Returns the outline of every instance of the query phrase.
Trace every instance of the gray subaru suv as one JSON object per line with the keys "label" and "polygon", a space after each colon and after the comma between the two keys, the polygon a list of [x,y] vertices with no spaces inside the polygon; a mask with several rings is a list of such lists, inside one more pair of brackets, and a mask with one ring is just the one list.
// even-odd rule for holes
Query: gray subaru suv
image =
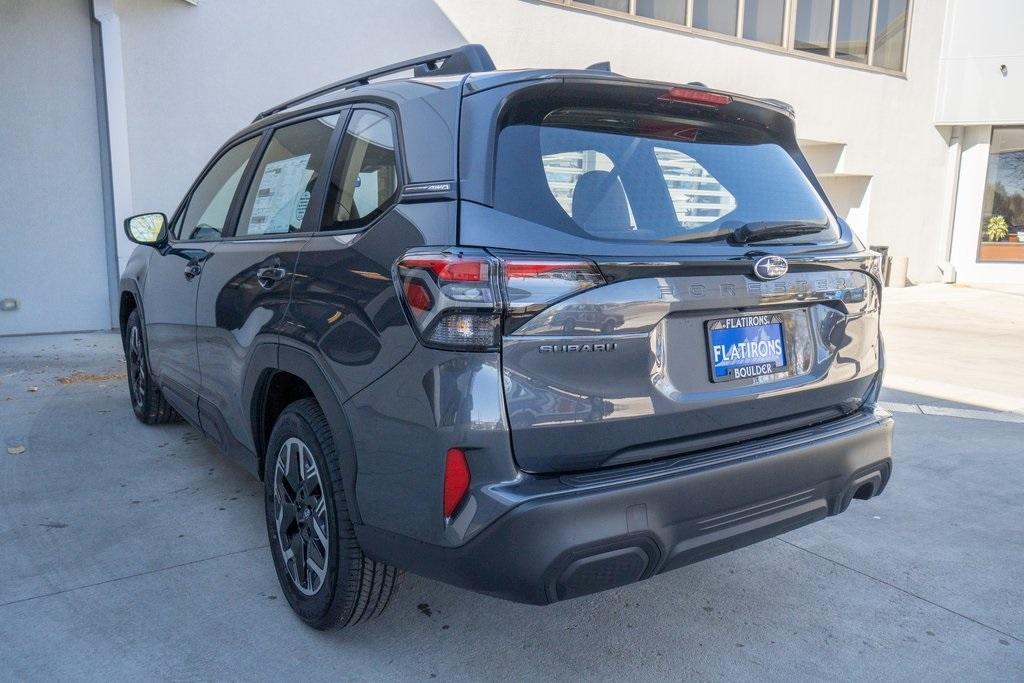
{"label": "gray subaru suv", "polygon": [[121,281],[121,323],[134,413],[147,424],[184,418],[263,481],[270,552],[285,596],[300,618],[317,629],[353,625],[382,612],[403,569],[508,600],[542,605],[628,584],[821,520],[882,491],[890,477],[892,418],[876,406],[882,372],[879,261],[836,215],[796,143],[793,110],[784,103],[717,91],[699,84],[671,84],[624,78],[601,66],[580,70],[497,71],[483,47],[471,45],[390,66],[323,87],[262,113],[217,152],[172,214],[142,214],[124,222],[135,249]]}

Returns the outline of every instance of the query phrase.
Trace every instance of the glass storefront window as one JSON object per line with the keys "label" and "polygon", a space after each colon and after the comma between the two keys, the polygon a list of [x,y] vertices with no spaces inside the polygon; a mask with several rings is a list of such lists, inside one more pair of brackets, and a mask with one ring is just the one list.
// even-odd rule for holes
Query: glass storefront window
{"label": "glass storefront window", "polygon": [[886,69],[903,70],[904,43],[906,32],[907,20],[908,0],[878,0],[873,64]]}
{"label": "glass storefront window", "polygon": [[796,15],[794,42],[794,49],[815,54],[827,56],[829,54],[833,4],[833,0],[798,0]]}
{"label": "glass storefront window", "polygon": [[993,128],[980,228],[978,261],[1007,261],[1024,262],[1024,127]]}
{"label": "glass storefront window", "polygon": [[783,30],[785,11],[785,0],[746,0],[744,8],[744,16],[743,37],[750,40],[778,45],[782,45]]}
{"label": "glass storefront window", "polygon": [[681,24],[686,24],[686,0],[636,0],[636,13],[638,16],[656,19]]}
{"label": "glass storefront window", "polygon": [[693,27],[733,36],[737,34],[738,8],[738,0],[693,0]]}
{"label": "glass storefront window", "polygon": [[837,33],[835,51],[835,58],[862,63],[868,63],[868,40],[870,28],[871,6],[871,0],[839,0]]}

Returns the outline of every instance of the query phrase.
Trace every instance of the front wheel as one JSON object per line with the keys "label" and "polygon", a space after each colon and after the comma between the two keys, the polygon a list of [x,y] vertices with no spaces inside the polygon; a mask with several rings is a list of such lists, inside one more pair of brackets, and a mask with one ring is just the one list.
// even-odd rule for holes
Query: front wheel
{"label": "front wheel", "polygon": [[266,517],[271,554],[282,590],[294,611],[309,625],[319,629],[341,628],[362,622],[382,613],[397,587],[398,570],[365,557],[355,535],[344,491],[342,476],[329,425],[319,405],[312,399],[302,399],[287,406],[277,420],[269,441],[264,473]]}
{"label": "front wheel", "polygon": [[157,387],[150,370],[142,327],[142,322],[138,310],[133,310],[129,315],[125,329],[124,343],[130,396],[134,413],[137,419],[146,424],[163,424],[181,419],[167,402]]}

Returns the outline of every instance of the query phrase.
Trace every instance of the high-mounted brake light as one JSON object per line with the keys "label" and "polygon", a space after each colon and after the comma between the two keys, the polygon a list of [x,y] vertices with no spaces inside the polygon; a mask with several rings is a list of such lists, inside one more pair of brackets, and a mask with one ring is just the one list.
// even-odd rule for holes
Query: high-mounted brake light
{"label": "high-mounted brake light", "polygon": [[459,448],[450,448],[446,454],[443,495],[443,509],[444,517],[448,518],[452,516],[467,493],[470,482],[470,472],[464,451]]}
{"label": "high-mounted brake light", "polygon": [[396,275],[404,304],[424,343],[429,346],[448,349],[485,350],[497,348],[502,333],[508,334],[553,303],[589,288],[606,283],[594,263],[572,258],[521,256],[517,254],[492,255],[482,250],[450,248],[442,251],[413,250],[398,262]]}
{"label": "high-mounted brake light", "polygon": [[724,94],[698,89],[679,87],[673,87],[660,97],[659,100],[684,102],[694,104],[713,106],[717,107],[727,105],[733,102],[732,97]]}

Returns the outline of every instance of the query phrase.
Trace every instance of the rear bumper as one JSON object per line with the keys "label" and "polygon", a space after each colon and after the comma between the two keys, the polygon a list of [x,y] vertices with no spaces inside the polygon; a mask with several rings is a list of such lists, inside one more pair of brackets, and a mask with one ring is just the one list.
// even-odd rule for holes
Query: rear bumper
{"label": "rear bumper", "polygon": [[892,417],[883,411],[863,411],[842,419],[772,438],[667,461],[572,476],[547,477],[543,487],[531,476],[509,488],[509,500],[517,500],[512,508],[462,547],[444,548],[367,527],[357,529],[365,549],[372,556],[419,574],[494,596],[525,603],[545,604],[627,584],[774,536],[845,510],[853,497],[870,498],[882,492],[891,472]]}

